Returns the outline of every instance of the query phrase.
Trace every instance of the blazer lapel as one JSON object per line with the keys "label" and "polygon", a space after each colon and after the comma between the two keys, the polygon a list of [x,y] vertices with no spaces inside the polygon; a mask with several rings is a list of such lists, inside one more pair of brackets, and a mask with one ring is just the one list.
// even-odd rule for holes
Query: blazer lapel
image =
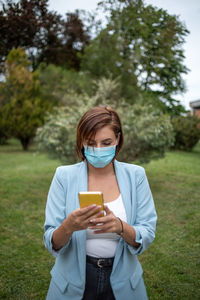
{"label": "blazer lapel", "polygon": [[[78,249],[78,259],[80,267],[82,277],[83,279],[85,275],[85,271],[86,251],[86,230],[79,230],[81,231],[76,231],[76,238]],[[87,191],[88,189],[88,180],[87,169],[87,165],[86,161],[85,161],[80,164],[80,166],[77,184],[77,196],[76,198],[78,202],[76,207],[80,207],[79,203],[78,192],[83,191]]]}
{"label": "blazer lapel", "polygon": [[83,191],[87,191],[88,189],[88,177],[87,166],[87,162],[85,161],[83,161],[80,165],[78,177],[77,192]]}
{"label": "blazer lapel", "polygon": [[130,188],[130,184],[128,176],[125,170],[118,161],[115,160],[114,163],[115,173],[116,175],[119,188],[121,194],[125,209],[127,218],[127,223],[129,223],[130,225],[131,219],[131,199]]}

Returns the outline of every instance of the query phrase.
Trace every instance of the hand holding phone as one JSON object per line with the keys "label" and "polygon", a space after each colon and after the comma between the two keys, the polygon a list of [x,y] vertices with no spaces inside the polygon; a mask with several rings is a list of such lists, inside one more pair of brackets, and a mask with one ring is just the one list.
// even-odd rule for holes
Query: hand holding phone
{"label": "hand holding phone", "polygon": [[[61,232],[65,231],[65,236],[71,236],[75,230],[76,231],[87,229],[91,224],[90,221],[91,220],[91,216],[100,217],[100,214],[104,215],[102,214],[104,213],[100,211],[103,210],[103,198],[104,197],[100,196],[100,203],[97,199],[97,201],[92,201],[91,203],[91,198],[90,196],[85,198],[83,194],[86,194],[84,193],[80,193],[82,194],[80,197],[81,208],[82,209],[78,208],[69,214],[63,222],[59,228],[62,227]],[[55,249],[59,248],[58,244],[57,242],[56,244],[54,239],[54,245]],[[98,204],[102,203],[102,205]]]}

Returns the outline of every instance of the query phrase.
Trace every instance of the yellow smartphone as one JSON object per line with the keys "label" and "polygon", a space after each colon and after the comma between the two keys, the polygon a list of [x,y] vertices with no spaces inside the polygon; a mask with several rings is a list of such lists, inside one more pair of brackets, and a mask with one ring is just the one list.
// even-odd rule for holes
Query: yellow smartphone
{"label": "yellow smartphone", "polygon": [[95,204],[102,207],[99,209],[102,210],[102,216],[104,216],[103,207],[103,193],[101,192],[96,192],[90,191],[92,192],[79,192],[78,196],[79,196],[80,209],[81,208],[83,208],[93,204]]}

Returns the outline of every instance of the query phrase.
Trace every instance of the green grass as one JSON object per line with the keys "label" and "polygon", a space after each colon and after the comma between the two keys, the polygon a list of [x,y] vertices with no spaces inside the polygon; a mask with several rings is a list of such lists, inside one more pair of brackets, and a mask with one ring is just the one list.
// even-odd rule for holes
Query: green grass
{"label": "green grass", "polygon": [[1,230],[0,241],[1,245],[0,250],[1,254],[0,263],[0,299],[44,299],[47,291],[50,278],[49,271],[53,263],[53,258],[48,254],[43,245],[43,234],[44,212],[47,194],[52,177],[56,167],[60,164],[58,161],[48,159],[45,155],[32,151],[26,153],[21,150],[19,144],[13,144],[10,146],[0,146],[0,192]]}
{"label": "green grass", "polygon": [[[44,154],[40,154],[33,148],[27,153],[21,151],[21,147],[16,141],[12,140],[9,145],[0,147],[0,210],[1,214],[0,255],[0,299],[45,299],[50,279],[49,272],[55,259],[43,247],[43,234],[44,212],[48,189],[56,167],[60,165],[59,161],[51,160]],[[154,198],[158,216],[157,232],[155,241],[145,253],[139,257],[144,270],[144,279],[150,299],[200,299],[199,275],[200,271],[199,238],[200,228],[199,224],[200,214],[200,143],[193,152],[169,152],[164,159],[153,161],[145,167]]]}
{"label": "green grass", "polygon": [[145,167],[150,183],[158,215],[157,231],[155,240],[151,247],[140,257],[144,270],[144,277],[150,299],[200,299],[200,283],[199,279],[200,271],[200,241],[199,237],[200,233],[200,158],[200,144],[191,152],[169,152],[164,159],[153,161]]}

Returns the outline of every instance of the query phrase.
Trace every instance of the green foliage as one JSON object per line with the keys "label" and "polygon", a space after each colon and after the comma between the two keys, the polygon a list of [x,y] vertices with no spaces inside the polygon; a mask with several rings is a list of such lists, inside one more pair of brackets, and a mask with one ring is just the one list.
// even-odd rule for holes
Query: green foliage
{"label": "green foliage", "polygon": [[85,50],[82,61],[82,69],[90,72],[93,77],[98,78],[112,74],[113,78],[120,76],[122,87],[121,95],[133,103],[135,103],[139,94],[144,93],[148,96],[148,93],[160,102],[161,108],[163,103],[172,111],[177,101],[172,97],[178,92],[183,92],[185,88],[183,80],[181,76],[189,70],[183,65],[184,57],[182,46],[184,39],[188,32],[184,25],[177,16],[169,15],[165,10],[156,8],[151,5],[145,5],[143,1],[139,0],[132,1],[128,0],[121,1],[109,0],[109,1],[104,0],[101,4],[110,17],[106,26],[90,44]]}
{"label": "green foliage", "polygon": [[192,150],[193,148],[198,142],[200,138],[200,120],[195,116],[187,115],[189,116],[178,116],[173,118],[172,120],[172,124],[174,129],[175,135],[175,139],[174,148],[177,149],[184,150],[189,151],[187,150]]}
{"label": "green foliage", "polygon": [[89,98],[89,96],[85,94],[81,95],[72,92],[65,97],[65,99],[67,106],[65,107],[54,108],[54,113],[47,116],[44,126],[37,130],[36,141],[40,150],[48,151],[51,156],[58,158],[63,162],[73,163],[77,161],[75,150],[76,128],[77,124],[83,113],[93,106],[95,102],[93,98]]}
{"label": "green foliage", "polygon": [[142,94],[142,98],[145,99],[145,102],[150,104],[152,105],[163,112],[164,113],[170,115],[171,119],[172,118],[175,116],[186,114],[187,112],[185,108],[180,102],[179,100],[172,99],[172,101],[167,101],[167,103],[161,100],[163,98],[161,97],[160,99],[160,94],[159,92],[149,91],[143,91]]}
{"label": "green foliage", "polygon": [[29,145],[35,134],[37,128],[43,124],[44,116],[47,110],[51,109],[51,103],[41,97],[39,83],[39,71],[32,72],[29,70],[30,62],[27,60],[25,51],[20,48],[10,51],[6,61],[6,81],[1,83],[0,87],[1,91],[0,113],[4,115],[4,121],[3,126],[6,126],[11,135],[19,139],[22,145],[24,150],[27,150]]}
{"label": "green foliage", "polygon": [[43,98],[51,100],[55,105],[60,105],[64,102],[66,97],[70,90],[74,90],[78,94],[84,91],[90,95],[92,91],[90,78],[85,74],[80,72],[76,72],[72,70],[68,70],[66,69],[52,64],[48,65],[42,63],[38,69],[40,74],[39,79],[40,83],[41,91]]}
{"label": "green foliage", "polygon": [[130,162],[134,160],[148,161],[152,158],[156,158],[162,156],[167,148],[173,144],[173,130],[169,118],[158,111],[156,111],[151,107],[130,104],[121,99],[120,98],[118,93],[120,90],[119,84],[115,81],[105,78],[96,82],[97,88],[96,94],[92,97],[90,97],[86,94],[68,93],[66,100],[67,106],[55,110],[55,114],[49,114],[43,127],[38,130],[36,139],[41,150],[46,150],[54,156],[59,158],[64,162],[68,162],[73,163],[77,160],[75,152],[76,127],[82,115],[90,108],[97,105],[108,105],[116,109],[121,117],[124,130],[125,140],[125,145],[123,150],[120,155],[120,159]]}
{"label": "green foliage", "polygon": [[124,126],[125,144],[122,152],[119,159],[130,162],[136,160],[140,162],[147,162],[154,159],[164,156],[165,151],[173,144],[174,140],[174,134],[172,125],[171,125],[169,116],[162,114],[159,110],[155,110],[152,106],[130,105],[124,103],[124,107],[120,107],[119,112]]}

